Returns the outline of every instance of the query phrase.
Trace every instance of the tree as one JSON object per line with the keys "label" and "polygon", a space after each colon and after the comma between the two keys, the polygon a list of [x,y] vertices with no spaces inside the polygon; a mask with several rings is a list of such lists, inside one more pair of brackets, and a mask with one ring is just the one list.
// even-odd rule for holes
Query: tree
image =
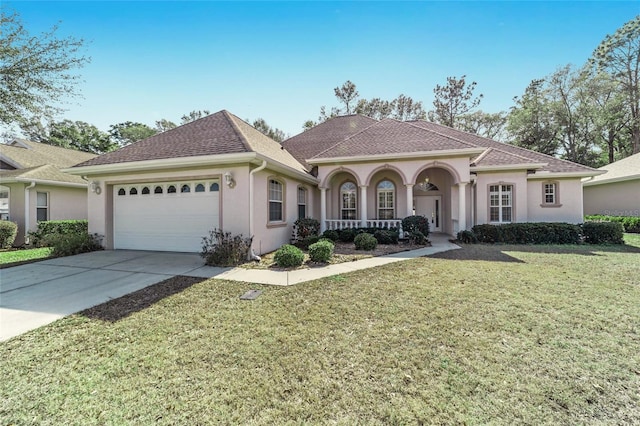
{"label": "tree", "polygon": [[401,93],[396,99],[392,101],[393,109],[391,116],[395,119],[403,121],[412,120],[425,119],[426,115],[421,102],[414,101],[412,98]]}
{"label": "tree", "polygon": [[447,77],[447,84],[444,86],[436,85],[433,91],[435,95],[433,103],[435,110],[429,112],[429,119],[444,125],[455,128],[459,117],[468,113],[479,105],[483,95],[481,94],[474,98],[473,93],[477,84],[473,82],[468,85],[466,83],[466,74],[459,78],[453,77]]}
{"label": "tree", "polygon": [[336,97],[340,102],[344,104],[343,115],[347,115],[352,114],[354,110],[355,104],[359,96],[359,93],[356,88],[355,84],[348,80],[340,87],[334,88],[334,93]]}
{"label": "tree", "polygon": [[49,134],[45,143],[52,145],[98,154],[108,152],[117,148],[117,145],[112,142],[108,134],[99,130],[94,126],[82,121],[63,120],[63,121],[51,123],[49,126]]}
{"label": "tree", "polygon": [[[252,126],[262,133],[269,137],[277,142],[282,142],[286,137],[285,133],[281,130],[273,127],[267,124],[265,120],[261,118],[259,118],[253,121]],[[246,121],[249,122],[248,118]]]}
{"label": "tree", "polygon": [[161,133],[174,128],[178,126],[174,123],[166,119],[160,119],[155,122],[155,129],[157,133]]}
{"label": "tree", "polygon": [[612,79],[620,84],[626,99],[626,105],[630,114],[629,128],[631,135],[632,153],[640,153],[640,14],[626,23],[612,35],[607,35],[593,53],[590,63],[599,72],[604,72],[610,75]]}
{"label": "tree", "polygon": [[304,131],[308,130],[314,127],[319,124],[319,123],[312,120],[306,120],[302,127]]}
{"label": "tree", "polygon": [[508,114],[502,111],[497,113],[486,113],[482,111],[476,111],[474,112],[462,115],[458,119],[458,129],[487,138],[502,141],[506,140],[506,134],[505,136]]}
{"label": "tree", "polygon": [[17,12],[8,12],[7,7],[0,7],[0,81],[0,123],[8,125],[18,124],[24,119],[31,116],[42,117],[49,117],[62,110],[58,105],[67,97],[77,96],[76,87],[80,77],[72,71],[89,63],[89,58],[80,53],[84,45],[84,40],[70,37],[57,38],[57,25],[48,31],[37,36],[30,35],[23,25]]}
{"label": "tree", "polygon": [[128,121],[110,126],[109,134],[112,139],[118,146],[122,147],[157,134],[157,131],[142,123]]}
{"label": "tree", "polygon": [[197,120],[206,116],[210,114],[210,111],[206,110],[194,110],[186,114],[181,117],[181,124],[183,125]]}

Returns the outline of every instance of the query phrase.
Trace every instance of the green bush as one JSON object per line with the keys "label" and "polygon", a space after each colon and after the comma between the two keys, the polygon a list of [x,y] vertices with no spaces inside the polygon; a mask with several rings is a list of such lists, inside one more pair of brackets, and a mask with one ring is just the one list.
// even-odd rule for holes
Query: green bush
{"label": "green bush", "polygon": [[313,244],[318,242],[320,239],[320,237],[316,235],[311,235],[306,237],[301,241],[297,242],[295,245],[301,249],[304,250],[308,250],[309,246]]}
{"label": "green bush", "polygon": [[469,244],[473,244],[478,242],[478,240],[474,233],[468,230],[459,231],[456,238],[459,242]]}
{"label": "green bush", "polygon": [[624,230],[621,222],[586,222],[582,225],[582,229],[584,237],[584,241],[589,244],[624,244],[623,237]]}
{"label": "green bush", "polygon": [[42,245],[52,248],[51,255],[53,257],[61,257],[68,256],[95,251],[99,250],[103,250],[102,243],[102,237],[97,234],[90,234],[87,232],[82,232],[78,233],[56,234],[48,234],[42,241]]}
{"label": "green bush", "polygon": [[346,228],[348,229],[344,229],[339,232],[339,240],[343,242],[354,242],[354,240],[357,234],[356,230],[351,228]]}
{"label": "green bush", "polygon": [[640,216],[617,216],[595,215],[589,215],[585,217],[585,222],[618,222],[622,224],[625,232],[630,233],[640,233]]}
{"label": "green bush", "polygon": [[318,236],[320,229],[320,224],[318,220],[311,218],[300,218],[294,222],[294,230],[296,241],[302,241],[310,236]]}
{"label": "green bush", "polygon": [[88,220],[56,220],[54,221],[39,221],[38,224],[37,230],[29,233],[29,243],[38,247],[44,246],[43,239],[49,236],[55,235],[84,234],[88,233]]}
{"label": "green bush", "polygon": [[399,235],[397,232],[383,229],[379,229],[372,234],[379,244],[398,244]]}
{"label": "green bush", "polygon": [[354,237],[354,241],[356,250],[368,250],[366,251],[374,250],[377,246],[378,242],[374,236],[370,234],[366,233],[361,233]]}
{"label": "green bush", "polygon": [[278,249],[275,254],[274,259],[277,265],[281,267],[296,267],[302,265],[304,258],[304,253],[298,248],[292,245],[286,244]]}
{"label": "green bush", "polygon": [[428,243],[428,239],[427,238],[422,232],[417,230],[413,230],[407,234],[407,238],[411,243],[419,245],[423,245]]}
{"label": "green bush", "polygon": [[0,249],[6,249],[11,248],[14,242],[17,235],[17,223],[5,220],[0,220]]}
{"label": "green bush", "polygon": [[426,238],[429,233],[429,221],[425,216],[417,215],[405,217],[402,221],[402,228],[405,233],[411,233],[415,231],[419,231]]}
{"label": "green bush", "polygon": [[513,223],[498,225],[487,224],[477,225],[472,228],[472,232],[480,243],[532,244],[580,244],[582,236],[582,231],[579,225],[564,223],[549,223],[541,222],[539,223]]}
{"label": "green bush", "polygon": [[335,246],[331,241],[326,239],[323,239],[309,246],[309,252],[310,260],[314,262],[321,262],[326,263],[332,258]]}
{"label": "green bush", "polygon": [[234,266],[243,263],[247,260],[249,252],[252,242],[252,238],[244,238],[242,235],[232,236],[230,232],[225,233],[217,228],[210,231],[208,236],[203,237],[202,246],[202,250],[200,256],[204,258],[207,265],[214,266]]}
{"label": "green bush", "polygon": [[326,230],[322,235],[322,237],[332,241],[335,242],[339,240],[339,232],[335,230]]}

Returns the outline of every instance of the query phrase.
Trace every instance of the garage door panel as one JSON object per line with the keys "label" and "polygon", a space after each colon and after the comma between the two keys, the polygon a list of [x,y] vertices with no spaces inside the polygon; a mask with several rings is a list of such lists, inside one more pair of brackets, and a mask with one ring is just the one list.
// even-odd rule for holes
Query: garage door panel
{"label": "garage door panel", "polygon": [[[199,193],[157,194],[147,194],[129,195],[129,186],[124,185],[114,187],[114,248],[119,249],[129,249],[192,252],[200,252],[202,239],[211,229],[219,227],[219,192],[215,191]],[[126,195],[117,195],[121,188],[125,188]],[[168,184],[156,183],[152,186]]]}

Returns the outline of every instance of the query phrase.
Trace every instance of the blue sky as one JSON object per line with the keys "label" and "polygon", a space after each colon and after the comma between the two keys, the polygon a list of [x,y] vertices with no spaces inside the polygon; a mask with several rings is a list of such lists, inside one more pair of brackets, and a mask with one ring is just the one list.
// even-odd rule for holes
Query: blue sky
{"label": "blue sky", "polygon": [[445,84],[447,76],[466,76],[478,83],[476,92],[485,94],[480,108],[491,113],[508,109],[532,79],[545,76],[566,63],[582,65],[603,38],[640,13],[640,2],[157,2],[150,1],[130,2],[26,2],[4,1],[19,13],[30,33],[42,32],[59,22],[61,34],[86,39],[92,62],[80,71],[84,81],[80,86],[83,98],[74,100],[62,118],[86,121],[108,131],[109,125],[129,120],[153,125],[156,119],[165,118],[178,122],[181,115],[195,109],[228,110],[244,119],[261,118],[292,135],[299,132],[305,119],[317,119],[320,106],[337,106],[332,89],[349,79],[356,84],[362,97],[394,98],[402,92],[431,109],[435,84]]}

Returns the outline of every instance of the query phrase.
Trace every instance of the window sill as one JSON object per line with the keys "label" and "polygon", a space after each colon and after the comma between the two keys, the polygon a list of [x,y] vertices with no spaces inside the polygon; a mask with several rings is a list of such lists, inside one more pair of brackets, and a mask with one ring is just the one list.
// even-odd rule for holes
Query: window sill
{"label": "window sill", "polygon": [[562,207],[562,204],[540,204],[540,207],[545,208],[557,208]]}
{"label": "window sill", "polygon": [[287,226],[287,222],[268,222],[267,224],[267,228],[274,228],[285,227]]}

